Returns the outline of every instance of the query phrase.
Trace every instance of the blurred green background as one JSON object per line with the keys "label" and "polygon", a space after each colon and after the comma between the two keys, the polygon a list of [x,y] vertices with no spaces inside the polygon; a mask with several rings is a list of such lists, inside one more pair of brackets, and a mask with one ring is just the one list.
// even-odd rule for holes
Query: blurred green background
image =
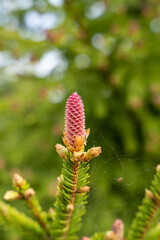
{"label": "blurred green background", "polygon": [[[91,129],[87,147],[102,146],[102,153],[100,157],[92,161],[90,170],[91,176],[91,188],[86,214],[83,219],[83,226],[79,236],[86,235],[90,236],[96,231],[105,231],[111,228],[113,221],[117,218],[123,219],[126,233],[144,194],[144,190],[148,185],[152,178],[160,157],[160,5],[158,0],[116,0],[110,1],[78,0],[74,1],[68,0],[0,0],[0,7],[0,187],[0,198],[2,199],[6,190],[11,189],[11,177],[13,172],[19,172],[29,181],[36,192],[44,209],[48,210],[55,200],[56,184],[56,179],[61,170],[62,162],[56,153],[54,147],[57,142],[62,143],[62,134],[64,126],[64,117],[65,103],[69,95],[76,91],[83,99],[86,117],[86,127]],[[1,240],[21,240],[26,239],[17,232],[0,226]],[[10,204],[30,214],[25,205],[19,201]]]}

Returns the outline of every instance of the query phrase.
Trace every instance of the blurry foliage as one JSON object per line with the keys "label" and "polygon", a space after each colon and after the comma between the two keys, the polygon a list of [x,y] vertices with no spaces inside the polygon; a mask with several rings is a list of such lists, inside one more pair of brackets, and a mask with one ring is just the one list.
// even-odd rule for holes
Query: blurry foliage
{"label": "blurry foliage", "polygon": [[[91,178],[92,188],[89,197],[88,211],[85,217],[81,235],[90,234],[110,228],[115,218],[122,218],[127,226],[131,223],[134,213],[143,196],[143,189],[148,185],[160,155],[160,65],[160,6],[158,0],[142,1],[137,0],[109,1],[87,1],[79,0],[75,1],[37,0],[23,1],[19,0],[0,0],[0,7],[0,183],[1,187],[0,194],[1,199],[6,188],[10,183],[10,176],[14,171],[18,171],[31,182],[37,192],[43,206],[47,210],[54,201],[56,189],[56,180],[62,165],[55,152],[54,145],[61,140],[64,123],[64,108],[66,99],[72,92],[77,91],[84,101],[86,116],[86,126],[91,128],[91,135],[89,139],[88,147],[97,144],[102,147],[103,154],[91,164]],[[1,239],[15,239],[15,232],[1,230]],[[50,24],[54,19],[56,23]]]}

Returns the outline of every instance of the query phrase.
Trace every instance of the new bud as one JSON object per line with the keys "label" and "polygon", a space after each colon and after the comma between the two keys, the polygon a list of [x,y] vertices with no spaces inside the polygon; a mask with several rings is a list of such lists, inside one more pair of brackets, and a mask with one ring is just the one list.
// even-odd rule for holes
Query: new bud
{"label": "new bud", "polygon": [[73,161],[78,162],[83,160],[85,154],[82,152],[74,152],[73,155]]}
{"label": "new bud", "polygon": [[85,155],[85,156],[83,160],[85,162],[86,162],[92,159],[93,158],[97,157],[97,155],[98,157],[101,152],[101,147],[94,147],[90,149],[89,149]]}
{"label": "new bud", "polygon": [[83,193],[88,192],[90,191],[90,187],[88,186],[82,186],[84,187],[80,187],[78,190],[79,193]]}
{"label": "new bud", "polygon": [[65,158],[68,154],[67,149],[63,146],[61,144],[57,144],[56,145],[55,144],[56,150],[58,154],[61,158],[65,160]]}
{"label": "new bud", "polygon": [[27,189],[24,193],[24,198],[27,199],[31,198],[35,195],[35,191],[31,188]]}
{"label": "new bud", "polygon": [[72,212],[74,209],[74,208],[73,204],[68,204],[67,206],[67,210],[68,212]]}
{"label": "new bud", "polygon": [[152,192],[150,190],[146,189],[145,190],[145,196],[151,199],[152,200],[154,200],[154,196]]}
{"label": "new bud", "polygon": [[18,173],[14,173],[13,175],[12,182],[15,187],[22,187],[23,183],[24,185],[24,180]]}
{"label": "new bud", "polygon": [[12,201],[18,199],[22,197],[18,192],[10,190],[11,191],[7,191],[4,196],[4,200],[8,201]]}
{"label": "new bud", "polygon": [[55,212],[53,208],[49,208],[48,213],[48,218],[52,220],[53,222],[55,218]]}

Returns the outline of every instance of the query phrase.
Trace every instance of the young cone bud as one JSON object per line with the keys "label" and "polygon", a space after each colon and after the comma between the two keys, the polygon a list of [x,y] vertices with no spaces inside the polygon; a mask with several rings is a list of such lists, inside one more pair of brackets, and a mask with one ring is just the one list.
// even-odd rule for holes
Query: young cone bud
{"label": "young cone bud", "polygon": [[56,150],[58,154],[61,158],[65,160],[65,156],[68,155],[67,149],[63,146],[61,144],[57,144],[55,145],[56,149]]}
{"label": "young cone bud", "polygon": [[70,146],[77,151],[81,150],[81,149],[85,142],[85,123],[84,108],[83,103],[79,95],[75,92],[69,97],[66,104],[65,119],[65,132],[64,141],[68,148]]}
{"label": "young cone bud", "polygon": [[4,196],[4,200],[9,201],[11,201],[21,198],[21,195],[15,191],[9,190],[11,191],[7,191]]}
{"label": "young cone bud", "polygon": [[77,162],[82,161],[84,157],[84,153],[82,152],[74,152],[73,155],[73,161]]}
{"label": "young cone bud", "polygon": [[122,221],[123,220],[117,219],[113,224],[112,229],[116,236],[116,239],[118,240],[122,240],[123,239],[124,231],[124,225]]}
{"label": "young cone bud", "polygon": [[53,208],[51,208],[53,207],[49,208],[48,213],[52,215],[55,215],[55,212]]}
{"label": "young cone bud", "polygon": [[88,154],[92,156],[94,158],[98,156],[99,156],[99,155],[101,152],[101,147],[94,147],[88,150]]}
{"label": "young cone bud", "polygon": [[48,213],[48,218],[52,220],[52,222],[55,218],[55,212],[53,208],[49,208]]}
{"label": "young cone bud", "polygon": [[154,196],[152,192],[150,190],[146,189],[145,190],[145,196],[151,199],[152,200],[154,200]]}
{"label": "young cone bud", "polygon": [[13,175],[12,182],[15,187],[22,187],[23,183],[24,185],[24,180],[18,173],[14,173]]}
{"label": "young cone bud", "polygon": [[83,159],[84,162],[86,162],[92,159],[93,158],[94,158],[98,156],[99,156],[99,155],[101,152],[101,147],[94,147],[90,149],[89,149],[85,155]]}
{"label": "young cone bud", "polygon": [[90,191],[90,187],[88,186],[84,186],[78,189],[79,194],[80,193],[90,192],[88,191]]}
{"label": "young cone bud", "polygon": [[35,195],[35,191],[31,188],[27,189],[24,193],[24,198],[27,199],[28,199],[34,196]]}
{"label": "young cone bud", "polygon": [[74,208],[73,204],[68,204],[67,206],[67,210],[68,212],[72,212],[74,209]]}

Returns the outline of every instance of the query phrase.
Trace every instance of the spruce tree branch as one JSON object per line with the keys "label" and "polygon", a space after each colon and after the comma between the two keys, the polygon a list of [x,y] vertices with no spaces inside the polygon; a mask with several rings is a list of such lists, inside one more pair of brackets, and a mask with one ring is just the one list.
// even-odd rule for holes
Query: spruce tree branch
{"label": "spruce tree branch", "polygon": [[[88,164],[85,163],[75,162],[66,156],[66,158],[63,163],[62,175],[58,179],[58,190],[57,199],[55,205],[55,220],[54,222],[52,236],[57,238],[64,239],[77,239],[76,234],[80,227],[81,218],[85,211],[84,205],[86,202],[86,195],[88,191],[88,188],[82,191],[82,187],[88,183],[87,179],[88,179],[89,175],[87,172],[89,168]],[[77,191],[81,188],[81,192]]]}
{"label": "spruce tree branch", "polygon": [[77,231],[79,231],[81,224],[81,218],[85,211],[85,207],[88,190],[89,192],[88,182],[89,174],[87,173],[89,168],[89,160],[99,155],[101,151],[101,148],[91,148],[88,152],[84,152],[84,145],[86,144],[86,140],[89,134],[89,130],[85,130],[85,120],[83,103],[79,95],[75,91],[68,99],[66,104],[65,119],[65,130],[63,136],[63,141],[67,149],[60,144],[56,144],[56,150],[59,155],[63,160],[63,166],[62,170],[61,175],[58,179],[58,190],[57,199],[55,205],[55,219],[53,229],[53,235],[56,239],[67,240],[71,240],[77,239]]}
{"label": "spruce tree branch", "polygon": [[[89,157],[87,163],[86,153],[82,151],[78,152],[73,152],[72,154],[69,150],[66,155],[65,160],[63,153],[65,153],[63,145],[60,150],[60,145],[58,145],[57,151],[63,159],[63,166],[61,175],[58,179],[58,188],[57,199],[55,205],[55,218],[52,235],[58,239],[77,239],[77,236],[75,235],[80,228],[82,215],[85,213],[85,203],[86,205],[87,192],[89,192],[89,187],[87,186],[89,182],[88,179],[90,177],[88,173],[89,167],[89,160],[94,157],[92,156]],[[99,153],[93,155],[95,158],[100,153],[99,148],[94,150]]]}
{"label": "spruce tree branch", "polygon": [[34,234],[40,236],[45,237],[45,232],[41,226],[39,226],[39,224],[24,214],[20,212],[19,212],[14,208],[6,204],[1,201],[0,202],[0,222],[1,224],[5,224],[17,227],[19,229],[24,231],[33,233]]}
{"label": "spruce tree branch", "polygon": [[34,190],[31,188],[30,187],[29,183],[19,175],[16,172],[13,176],[13,185],[15,189],[22,197],[26,202],[28,206],[31,210],[36,219],[40,225],[45,231],[49,239],[51,239],[50,227],[48,222],[47,220],[47,216],[46,212],[43,211],[41,206],[40,205],[40,204]]}
{"label": "spruce tree branch", "polygon": [[49,238],[51,236],[50,231],[49,224],[47,222],[47,216],[45,212],[43,211],[42,210],[42,209],[39,204],[39,202],[36,196],[33,196],[33,197],[26,199],[25,199],[29,207],[33,213],[33,214],[39,223],[45,230]]}
{"label": "spruce tree branch", "polygon": [[145,196],[142,202],[142,204],[139,208],[139,212],[137,213],[135,218],[131,226],[127,240],[142,240],[144,239],[149,228],[155,215],[156,215],[157,211],[160,206],[160,165],[157,166],[157,171],[152,182],[149,190],[147,189],[146,188],[145,195]]}

